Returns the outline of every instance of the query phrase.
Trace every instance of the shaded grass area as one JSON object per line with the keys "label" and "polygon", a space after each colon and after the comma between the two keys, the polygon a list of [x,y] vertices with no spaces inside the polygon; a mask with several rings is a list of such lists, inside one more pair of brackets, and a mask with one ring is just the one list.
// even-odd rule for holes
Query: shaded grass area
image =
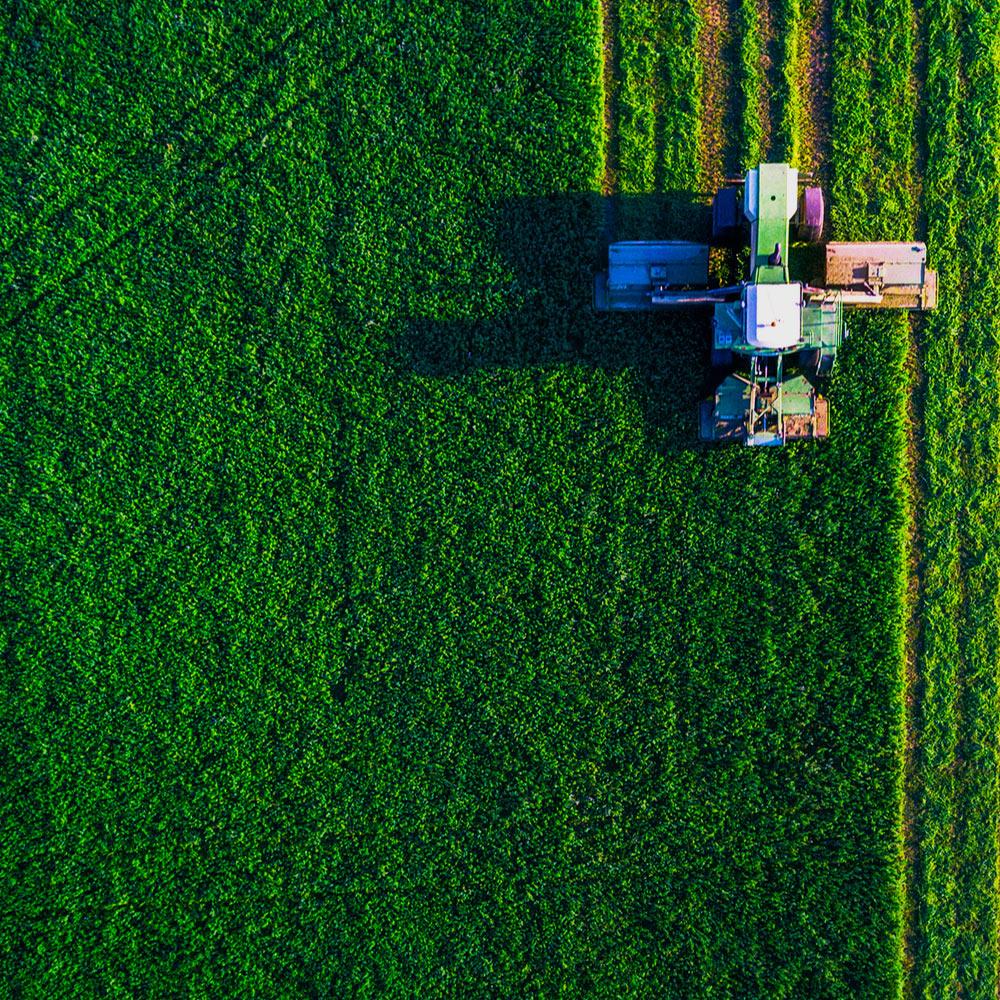
{"label": "shaded grass area", "polygon": [[[902,334],[874,321],[863,351],[850,344],[830,388],[835,433],[828,446],[757,453],[697,446],[693,409],[708,380],[705,317],[596,318],[590,310],[590,270],[603,256],[601,92],[596,5],[539,8],[511,0],[488,21],[453,6],[427,5],[425,20],[365,8],[342,18],[302,7],[298,47],[245,90],[211,91],[281,35],[275,21],[163,8],[147,28],[170,39],[156,75],[111,86],[121,65],[160,51],[131,21],[84,22],[74,7],[49,20],[16,20],[7,80],[41,137],[12,156],[0,193],[6,205],[58,200],[61,225],[28,227],[4,274],[15,286],[4,331],[1,457],[12,481],[4,502],[7,688],[0,848],[15,898],[0,920],[0,964],[7,982],[53,995],[68,981],[95,992],[422,995],[886,995],[894,989],[899,676],[899,575]],[[694,7],[666,27],[622,3],[621,169],[625,234],[686,238],[705,225],[698,184]],[[30,95],[59,95],[70,56],[109,85],[94,133],[136,102],[135,135],[163,136],[163,149],[133,162],[116,147],[77,150],[66,121],[39,112]]]}

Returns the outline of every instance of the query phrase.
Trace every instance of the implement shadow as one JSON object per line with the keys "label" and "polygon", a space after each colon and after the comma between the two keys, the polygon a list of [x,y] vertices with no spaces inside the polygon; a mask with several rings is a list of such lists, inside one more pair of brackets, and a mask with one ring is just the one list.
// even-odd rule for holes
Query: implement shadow
{"label": "implement shadow", "polygon": [[[398,373],[441,377],[468,376],[484,369],[539,368],[571,363],[612,372],[633,370],[649,436],[664,450],[672,451],[697,446],[696,404],[711,387],[709,360],[709,309],[607,315],[593,310],[594,274],[607,267],[608,217],[614,217],[615,238],[707,241],[711,231],[708,198],[688,191],[660,194],[615,196],[613,201],[592,192],[509,198],[475,221],[484,238],[485,257],[500,265],[490,273],[504,275],[501,285],[466,288],[468,302],[492,302],[479,318],[445,321],[417,315],[404,320],[391,356]],[[441,285],[441,295],[461,304],[462,287]]]}

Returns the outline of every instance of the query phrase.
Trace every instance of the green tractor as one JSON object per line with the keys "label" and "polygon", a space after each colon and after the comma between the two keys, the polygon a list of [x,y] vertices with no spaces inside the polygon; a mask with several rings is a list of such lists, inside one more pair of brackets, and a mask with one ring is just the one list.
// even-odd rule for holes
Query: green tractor
{"label": "green tractor", "polygon": [[[718,192],[712,206],[713,243],[732,246],[749,236],[749,277],[729,287],[709,288],[709,245],[675,241],[614,243],[609,246],[607,271],[595,276],[595,308],[604,311],[644,311],[702,306],[712,306],[712,366],[728,371],[711,396],[700,404],[699,435],[705,441],[742,441],[749,445],[779,445],[791,440],[827,437],[829,430],[829,403],[817,390],[816,381],[830,374],[843,337],[845,308],[897,308],[924,311],[936,307],[936,273],[926,267],[926,246],[921,243],[822,243],[825,205],[821,188],[805,184],[796,169],[778,162],[753,168]],[[789,277],[790,233],[793,225],[797,244],[819,245],[826,266],[818,285]]]}

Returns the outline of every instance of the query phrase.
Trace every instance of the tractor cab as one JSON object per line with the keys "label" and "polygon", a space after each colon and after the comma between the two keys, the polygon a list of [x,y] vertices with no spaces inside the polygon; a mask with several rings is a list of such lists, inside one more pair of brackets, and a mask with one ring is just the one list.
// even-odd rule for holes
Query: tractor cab
{"label": "tractor cab", "polygon": [[796,347],[801,341],[802,292],[800,283],[782,284],[747,284],[743,289],[740,301],[744,343],[749,350],[784,351]]}

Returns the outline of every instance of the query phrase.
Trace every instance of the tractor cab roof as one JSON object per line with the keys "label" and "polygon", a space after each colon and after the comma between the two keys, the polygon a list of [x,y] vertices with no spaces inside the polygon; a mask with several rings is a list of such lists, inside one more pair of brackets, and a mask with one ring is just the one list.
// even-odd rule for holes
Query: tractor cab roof
{"label": "tractor cab roof", "polygon": [[802,321],[802,288],[800,283],[783,284],[749,284],[744,287],[743,298],[744,333],[747,343],[754,347],[773,350],[784,350],[795,346],[801,339]]}

